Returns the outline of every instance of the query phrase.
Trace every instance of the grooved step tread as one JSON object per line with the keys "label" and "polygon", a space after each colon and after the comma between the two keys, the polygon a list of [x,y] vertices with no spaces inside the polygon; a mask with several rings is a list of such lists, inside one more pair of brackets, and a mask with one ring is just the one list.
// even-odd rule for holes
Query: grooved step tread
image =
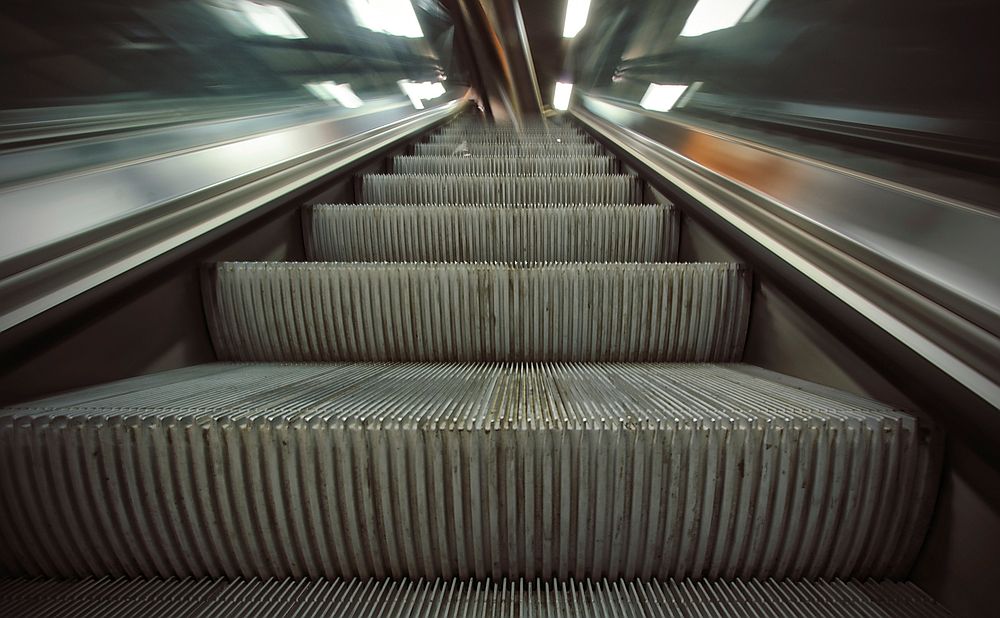
{"label": "grooved step tread", "polygon": [[633,204],[642,202],[642,185],[636,177],[628,174],[602,175],[457,175],[435,174],[367,174],[362,179],[362,202],[381,204],[553,204]]}
{"label": "grooved step tread", "polygon": [[5,409],[0,418],[0,502],[5,523],[0,528],[0,571],[7,574],[70,577],[93,575],[487,578],[896,577],[904,575],[922,541],[931,510],[939,462],[937,438],[914,417],[875,402],[744,365],[631,364],[212,364],[141,377]]}
{"label": "grooved step tread", "polygon": [[618,164],[614,158],[606,156],[568,157],[505,157],[407,156],[394,157],[392,168],[394,173],[411,174],[538,174],[557,175],[575,174],[586,175],[618,173]]}
{"label": "grooved step tread", "polygon": [[111,618],[162,616],[218,617],[241,616],[284,618],[325,616],[455,618],[565,617],[569,616],[649,618],[711,616],[715,618],[787,618],[791,616],[842,618],[872,617],[887,618],[931,618],[949,616],[948,612],[912,583],[840,581],[820,582],[757,581],[711,582],[676,581],[630,582],[491,581],[481,582],[446,581],[274,580],[160,580],[107,578],[98,580],[66,581],[0,580],[0,615],[47,618],[101,616]]}
{"label": "grooved step tread", "polygon": [[213,341],[219,359],[247,361],[406,360],[475,361],[733,361],[741,356],[749,313],[749,272],[737,263],[627,264],[348,263],[226,262],[206,270],[203,296]]}
{"label": "grooved step tread", "polygon": [[311,260],[343,261],[454,262],[666,262],[676,258],[679,234],[676,211],[669,205],[505,205],[406,205],[337,204],[315,206],[303,212],[307,253]]}
{"label": "grooved step tread", "polygon": [[420,156],[426,155],[437,156],[483,156],[500,157],[523,156],[595,156],[603,153],[599,145],[594,143],[576,143],[572,144],[558,143],[539,143],[535,142],[519,143],[491,144],[465,142],[460,144],[448,143],[439,143],[435,144],[419,143],[414,145],[414,154]]}

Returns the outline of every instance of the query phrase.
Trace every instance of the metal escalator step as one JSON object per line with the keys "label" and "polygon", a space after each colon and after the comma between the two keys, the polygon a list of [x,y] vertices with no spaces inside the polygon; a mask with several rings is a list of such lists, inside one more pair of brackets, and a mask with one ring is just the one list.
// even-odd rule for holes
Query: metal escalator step
{"label": "metal escalator step", "polygon": [[482,361],[734,361],[741,357],[749,313],[749,272],[737,263],[663,264],[540,264],[508,265],[485,263],[340,263],[232,262],[217,264],[206,271],[204,293],[210,331],[219,359],[246,361],[363,361],[367,360]]}
{"label": "metal escalator step", "polygon": [[678,225],[674,208],[667,205],[598,205],[576,206],[550,205],[459,206],[439,205],[316,205],[304,213],[308,259],[333,261],[460,262],[663,262],[675,259],[678,243]]}
{"label": "metal escalator step", "polygon": [[520,132],[467,131],[461,132],[439,132],[428,136],[426,143],[459,143],[465,141],[472,143],[490,143],[494,144],[511,143],[545,143],[568,144],[584,144],[592,142],[591,138],[584,133],[576,132],[550,132],[546,131]]}
{"label": "metal escalator step", "polygon": [[585,135],[584,131],[577,126],[571,125],[548,123],[521,123],[517,125],[510,123],[453,123],[442,126],[433,133],[440,134],[454,133],[458,134],[471,133],[523,134],[535,134],[539,133],[546,134],[566,134]]}
{"label": "metal escalator step", "polygon": [[499,145],[506,144],[585,144],[590,142],[589,138],[583,135],[569,134],[558,135],[539,133],[530,134],[526,133],[468,133],[466,134],[437,134],[429,136],[428,143],[435,144],[457,144],[464,143],[495,144]]}
{"label": "metal escalator step", "polygon": [[407,174],[534,174],[566,175],[570,174],[585,175],[618,173],[617,161],[608,156],[570,157],[508,157],[504,158],[488,157],[422,156],[397,156],[393,162],[393,172]]}
{"label": "metal escalator step", "polygon": [[551,143],[511,143],[499,145],[495,144],[468,143],[460,144],[435,144],[419,143],[414,145],[414,154],[420,156],[481,156],[502,157],[525,156],[596,156],[602,154],[600,146],[594,143],[579,144]]}
{"label": "metal escalator step", "polygon": [[856,618],[862,616],[887,618],[946,617],[950,613],[914,584],[901,582],[819,581],[815,582],[769,581],[657,581],[643,582],[502,580],[498,581],[424,580],[314,580],[134,579],[102,579],[57,581],[37,580],[8,580],[0,582],[0,613],[12,616],[55,618],[98,615],[113,618],[160,616],[252,616],[262,618],[324,616],[456,618],[563,617],[570,616],[647,618],[709,616],[717,618],[786,618],[793,616]]}
{"label": "metal escalator step", "polygon": [[468,136],[475,137],[486,136],[517,137],[546,138],[550,137],[559,138],[580,138],[587,137],[586,133],[575,127],[524,127],[520,128],[489,126],[457,126],[455,127],[446,127],[433,133],[430,137],[461,137]]}
{"label": "metal escalator step", "polygon": [[575,125],[559,124],[548,122],[523,122],[518,124],[498,122],[493,123],[477,122],[453,122],[443,126],[437,130],[438,133],[447,132],[485,131],[494,132],[569,132],[584,133],[581,129]]}
{"label": "metal escalator step", "polygon": [[937,437],[918,419],[882,404],[744,365],[634,364],[216,364],[145,376],[0,411],[0,573],[60,577],[113,576],[489,578],[768,578],[898,577],[905,574],[920,547],[932,506],[939,464]]}
{"label": "metal escalator step", "polygon": [[372,174],[363,176],[362,189],[362,202],[367,203],[394,204],[495,204],[635,204],[643,201],[641,182],[634,176],[625,174],[603,175],[487,176],[420,174]]}

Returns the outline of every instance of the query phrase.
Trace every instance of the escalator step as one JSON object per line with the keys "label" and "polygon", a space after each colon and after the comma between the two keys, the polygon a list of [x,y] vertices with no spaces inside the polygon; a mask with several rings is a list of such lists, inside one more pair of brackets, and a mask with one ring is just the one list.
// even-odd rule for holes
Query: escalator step
{"label": "escalator step", "polygon": [[517,123],[500,121],[492,122],[485,122],[481,120],[465,121],[460,120],[446,124],[437,130],[440,132],[449,131],[489,131],[506,132],[529,131],[573,131],[582,132],[580,128],[575,125],[558,123],[546,121],[522,121]]}
{"label": "escalator step", "polygon": [[393,172],[407,174],[551,174],[563,175],[574,174],[580,175],[613,174],[619,172],[616,160],[608,156],[572,157],[511,157],[507,158],[485,157],[424,156],[399,156],[393,160]]}
{"label": "escalator step", "polygon": [[625,174],[609,175],[484,176],[421,174],[373,174],[363,176],[362,193],[364,203],[395,204],[536,204],[634,204],[643,202],[641,182],[634,176]]}
{"label": "escalator step", "polygon": [[564,145],[585,144],[590,142],[589,138],[583,135],[575,134],[566,134],[558,135],[539,133],[467,133],[463,134],[441,134],[431,135],[428,139],[429,144],[458,144],[463,142],[485,144],[549,144]]}
{"label": "escalator step", "polygon": [[0,571],[7,575],[67,577],[111,576],[511,578],[768,578],[898,577],[905,575],[923,538],[933,500],[939,463],[937,435],[915,418],[879,403],[744,365],[636,364],[232,364],[218,363],[136,378],[26,404],[0,412],[0,499]]}
{"label": "escalator step", "polygon": [[741,358],[749,311],[749,271],[735,263],[662,264],[526,264],[456,263],[452,264],[231,262],[218,264],[206,271],[204,293],[210,329],[219,359],[246,361],[432,360],[441,361],[659,361],[727,362]]}
{"label": "escalator step", "polygon": [[456,122],[445,126],[435,131],[434,135],[441,135],[471,133],[527,134],[532,135],[536,134],[555,135],[587,135],[582,130],[574,126],[560,125],[549,123],[532,123],[515,126],[511,124],[461,123]]}
{"label": "escalator step", "polygon": [[301,616],[356,616],[360,618],[398,618],[416,616],[427,618],[508,618],[513,616],[558,617],[646,618],[710,616],[717,618],[785,618],[792,616],[855,618],[861,616],[891,618],[944,617],[950,614],[913,583],[847,581],[783,582],[754,580],[727,582],[684,581],[618,582],[596,581],[434,581],[286,580],[160,579],[104,579],[64,581],[12,580],[0,581],[0,613],[11,616],[55,618],[70,616],[105,616],[112,618],[135,616],[252,616],[261,618]]}
{"label": "escalator step", "polygon": [[306,240],[309,259],[334,261],[469,262],[584,262],[665,262],[677,257],[678,228],[675,209],[667,205],[520,206],[378,205],[346,205],[317,205],[305,212]]}
{"label": "escalator step", "polygon": [[426,144],[455,144],[463,142],[488,144],[547,143],[569,145],[575,145],[592,143],[591,138],[582,133],[548,132],[542,131],[538,132],[459,132],[439,133],[428,136]]}
{"label": "escalator step", "polygon": [[414,145],[414,154],[420,156],[465,156],[463,155],[501,157],[532,156],[568,156],[572,157],[595,156],[602,154],[600,146],[594,143],[576,144],[554,143],[511,143],[499,145],[495,144],[468,143],[460,144],[435,144],[419,143]]}

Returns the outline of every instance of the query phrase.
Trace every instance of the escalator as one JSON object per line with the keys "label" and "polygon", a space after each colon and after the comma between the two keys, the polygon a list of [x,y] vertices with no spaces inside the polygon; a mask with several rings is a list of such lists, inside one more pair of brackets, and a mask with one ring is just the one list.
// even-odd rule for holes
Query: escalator
{"label": "escalator", "polygon": [[737,260],[693,260],[682,229],[696,229],[675,206],[577,124],[545,121],[493,125],[472,114],[460,116],[392,160],[390,173],[360,172],[355,203],[316,203],[301,210],[305,261],[213,261],[200,274],[205,321],[218,361],[107,383],[8,407],[0,413],[0,570],[0,613],[12,615],[705,616],[940,616],[948,612],[907,578],[922,547],[935,507],[945,437],[928,417],[892,405],[745,362],[759,290],[752,267]]}

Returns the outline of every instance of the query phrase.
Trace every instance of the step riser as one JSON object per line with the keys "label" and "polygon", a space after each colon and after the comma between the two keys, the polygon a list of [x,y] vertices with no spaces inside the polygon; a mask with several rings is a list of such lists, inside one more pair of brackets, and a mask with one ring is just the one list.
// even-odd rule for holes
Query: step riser
{"label": "step riser", "polygon": [[[355,616],[359,618],[492,618],[568,616],[644,618],[722,616],[752,616],[756,618],[787,618],[791,616],[854,618],[859,616],[889,618],[942,617],[950,614],[913,584],[886,582],[695,582],[532,582],[504,580],[500,582],[422,581],[262,581],[204,579],[184,582],[173,580],[35,582],[15,581],[0,585],[0,611],[11,616],[109,616],[253,616],[259,618],[301,616]],[[718,613],[736,607],[740,613]]]}
{"label": "step riser", "polygon": [[223,263],[207,272],[204,294],[211,332],[219,359],[247,361],[423,360],[428,361],[731,361],[740,359],[749,315],[749,273],[735,264],[552,265],[523,268],[483,264],[467,265]]}
{"label": "step riser", "polygon": [[464,141],[489,143],[510,142],[528,143],[532,142],[561,143],[592,143],[587,135],[577,132],[547,132],[537,131],[515,132],[511,131],[495,132],[473,131],[452,131],[454,132],[439,133],[429,137],[426,143],[456,143]]}
{"label": "step riser", "polygon": [[532,157],[510,158],[442,156],[438,157],[418,156],[402,156],[394,158],[393,173],[412,174],[483,174],[496,175],[519,174],[558,174],[562,175],[575,174],[581,175],[612,174],[618,173],[616,161],[610,157]]}
{"label": "step riser", "polygon": [[676,214],[672,207],[660,205],[639,206],[543,207],[330,205],[315,207],[304,214],[309,259],[330,261],[467,262],[671,262],[677,254],[678,230]]}
{"label": "step riser", "polygon": [[587,134],[577,127],[546,124],[524,124],[520,126],[491,124],[454,123],[444,126],[433,134],[438,135],[472,133],[489,134],[545,134],[560,135],[564,134],[579,135]]}
{"label": "step riser", "polygon": [[439,135],[431,136],[427,143],[432,144],[440,144],[457,145],[465,143],[472,144],[496,145],[517,144],[533,144],[574,145],[591,143],[589,139],[583,136],[575,135],[560,136],[515,134],[506,135],[498,134],[465,134],[463,135]]}
{"label": "step riser", "polygon": [[600,147],[596,144],[530,144],[526,143],[497,145],[477,144],[476,143],[459,145],[449,144],[431,144],[419,143],[414,145],[414,154],[420,156],[461,156],[467,154],[475,156],[505,157],[526,156],[565,156],[569,157],[592,156],[597,156],[602,154]]}
{"label": "step riser", "polygon": [[370,204],[610,204],[633,204],[642,202],[642,187],[638,178],[628,175],[572,176],[463,176],[399,174],[395,175],[364,175],[362,183],[362,202]]}
{"label": "step riser", "polygon": [[[637,365],[627,370],[595,366],[549,367],[546,373],[501,372],[484,366],[302,366],[270,369],[208,366],[206,379],[165,388],[131,386],[99,403],[85,393],[65,409],[39,412],[0,427],[4,445],[0,486],[5,504],[0,557],[8,574],[59,576],[96,574],[178,576],[564,578],[902,576],[920,545],[934,479],[931,450],[913,418],[889,411],[867,412],[820,398],[808,406],[843,408],[833,413],[795,412],[795,401],[810,397],[790,387],[756,384],[754,377],[720,367],[706,374],[680,367]],[[732,402],[756,399],[769,408],[785,401],[780,413],[739,412]],[[701,400],[693,409],[663,402]]]}

